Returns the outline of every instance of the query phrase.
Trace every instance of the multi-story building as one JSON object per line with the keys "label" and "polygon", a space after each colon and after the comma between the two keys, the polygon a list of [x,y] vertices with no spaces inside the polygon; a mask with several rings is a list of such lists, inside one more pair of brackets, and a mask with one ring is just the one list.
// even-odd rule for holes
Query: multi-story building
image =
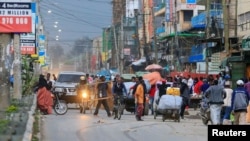
{"label": "multi-story building", "polygon": [[152,46],[157,48],[158,51],[153,53],[152,52],[153,56],[158,56],[163,65],[167,66],[171,66],[171,68],[180,69],[184,69],[180,67],[188,60],[189,53],[191,48],[191,45],[194,41],[191,39],[195,36],[184,31],[191,29],[191,18],[201,12],[205,10],[205,5],[198,5],[195,3],[187,3],[186,0],[167,0],[165,1],[155,1],[153,12],[155,17],[151,25],[154,27],[156,34],[155,34],[157,38],[156,42]]}

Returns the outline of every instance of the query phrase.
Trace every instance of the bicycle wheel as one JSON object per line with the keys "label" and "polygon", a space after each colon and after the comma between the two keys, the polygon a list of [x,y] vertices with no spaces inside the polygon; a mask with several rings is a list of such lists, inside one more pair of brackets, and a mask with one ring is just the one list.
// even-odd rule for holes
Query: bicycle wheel
{"label": "bicycle wheel", "polygon": [[117,112],[118,114],[117,110],[118,112],[117,107],[115,107],[113,111],[114,113],[114,119],[118,118],[117,117]]}
{"label": "bicycle wheel", "polygon": [[119,102],[117,112],[117,117],[119,121],[121,119],[122,111],[122,106]]}

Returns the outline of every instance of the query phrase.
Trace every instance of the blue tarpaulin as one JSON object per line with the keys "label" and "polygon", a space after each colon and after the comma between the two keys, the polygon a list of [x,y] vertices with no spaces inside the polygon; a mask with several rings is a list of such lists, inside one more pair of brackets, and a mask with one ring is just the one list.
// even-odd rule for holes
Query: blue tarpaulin
{"label": "blue tarpaulin", "polygon": [[102,70],[96,73],[98,74],[96,75],[101,76],[105,76],[106,80],[110,80],[111,78],[111,74],[109,70]]}
{"label": "blue tarpaulin", "polygon": [[[192,29],[193,28],[204,28],[206,27],[207,19],[207,13],[205,12],[200,13],[199,15],[192,17],[191,22]],[[221,18],[223,13],[222,10],[210,10],[209,15],[211,17],[215,17],[218,27],[219,28],[223,29],[223,23],[222,18]],[[210,28],[211,26],[211,19],[210,17],[209,26]]]}

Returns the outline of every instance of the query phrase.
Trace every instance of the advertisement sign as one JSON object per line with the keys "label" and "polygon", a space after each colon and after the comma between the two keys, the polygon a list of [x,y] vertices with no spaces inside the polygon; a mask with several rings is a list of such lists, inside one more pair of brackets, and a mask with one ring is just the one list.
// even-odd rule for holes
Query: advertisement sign
{"label": "advertisement sign", "polygon": [[35,40],[33,40],[21,39],[20,42],[21,50],[21,54],[35,54],[36,53],[35,50]]}
{"label": "advertisement sign", "polygon": [[38,54],[39,58],[39,61],[41,65],[44,65],[45,63],[45,50],[44,49],[40,49]]}
{"label": "advertisement sign", "polygon": [[186,0],[186,8],[189,9],[195,9],[196,7],[196,0]]}
{"label": "advertisement sign", "polygon": [[20,32],[18,33],[28,32],[32,32],[32,5],[31,3],[17,2],[0,2],[0,32],[5,33],[9,33],[16,32],[14,33]]}
{"label": "advertisement sign", "polygon": [[166,9],[165,14],[166,22],[171,22],[173,17],[173,0],[166,0]]}
{"label": "advertisement sign", "polygon": [[42,49],[46,48],[45,47],[45,35],[39,35],[39,40],[38,47],[39,45],[39,50]]}
{"label": "advertisement sign", "polygon": [[136,9],[139,9],[139,1],[137,0],[126,0],[126,17],[132,18],[136,17],[135,16],[134,10]]}
{"label": "advertisement sign", "polygon": [[196,4],[196,0],[186,0],[186,4]]}
{"label": "advertisement sign", "polygon": [[32,3],[32,32],[30,33],[24,33],[20,34],[20,38],[21,52],[22,55],[27,54],[35,54],[36,52],[36,48],[35,50],[36,44],[35,28],[36,24],[36,3]]}

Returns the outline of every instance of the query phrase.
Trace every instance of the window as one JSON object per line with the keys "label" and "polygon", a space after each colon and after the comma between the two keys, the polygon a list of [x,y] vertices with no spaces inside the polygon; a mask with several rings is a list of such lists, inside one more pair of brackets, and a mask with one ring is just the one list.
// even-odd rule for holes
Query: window
{"label": "window", "polygon": [[80,74],[60,74],[58,78],[57,82],[65,82],[78,83],[80,81],[80,77],[83,75]]}
{"label": "window", "polygon": [[192,17],[193,17],[193,10],[183,10],[184,21],[186,22],[190,22]]}

